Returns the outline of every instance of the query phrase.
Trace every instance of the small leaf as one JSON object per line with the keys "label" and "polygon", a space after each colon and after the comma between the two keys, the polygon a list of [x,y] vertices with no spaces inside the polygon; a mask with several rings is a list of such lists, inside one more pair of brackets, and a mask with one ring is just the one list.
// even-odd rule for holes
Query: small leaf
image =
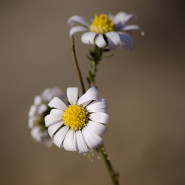
{"label": "small leaf", "polygon": [[91,57],[87,55],[87,57],[86,55],[87,59],[90,59],[88,60],[93,61],[93,57],[92,59]]}

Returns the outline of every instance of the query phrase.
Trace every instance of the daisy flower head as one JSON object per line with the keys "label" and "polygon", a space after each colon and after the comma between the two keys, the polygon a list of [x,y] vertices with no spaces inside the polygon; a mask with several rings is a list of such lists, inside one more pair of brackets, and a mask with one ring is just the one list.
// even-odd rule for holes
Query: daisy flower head
{"label": "daisy flower head", "polygon": [[65,93],[63,93],[59,87],[55,87],[53,88],[49,88],[43,91],[41,95],[36,96],[34,99],[33,105],[30,108],[28,116],[28,118],[29,116],[28,125],[31,130],[31,135],[33,139],[46,145],[47,146],[52,146],[53,144],[53,143],[48,133],[47,128],[45,125],[44,117],[49,114],[50,110],[51,110],[49,106],[48,105],[49,101],[55,96],[65,99],[66,96]]}
{"label": "daisy flower head", "polygon": [[86,32],[82,34],[81,41],[85,44],[95,45],[99,47],[99,48],[110,49],[115,49],[119,44],[121,48],[126,48],[133,49],[134,47],[134,42],[131,36],[129,35],[131,34],[133,30],[137,30],[141,31],[141,34],[144,35],[144,33],[141,27],[137,25],[131,25],[127,23],[128,20],[133,17],[136,19],[136,16],[132,14],[128,14],[124,12],[120,12],[115,15],[116,16],[109,14],[102,14],[98,16],[96,13],[93,21],[89,22],[80,16],[75,15],[69,18],[68,22],[72,28],[70,30],[70,37],[78,32]]}
{"label": "daisy flower head", "polygon": [[108,123],[109,117],[107,113],[107,101],[104,99],[98,99],[98,90],[94,87],[92,87],[85,92],[79,99],[78,96],[78,88],[74,87],[67,88],[67,92],[68,104],[65,103],[60,99],[56,97],[53,98],[48,105],[52,108],[50,114],[45,117],[45,123],[48,128],[48,132],[51,137],[53,141],[59,148],[63,148],[68,151],[76,151],[80,153],[84,153],[88,152],[92,149],[97,148],[103,141],[101,136],[103,136],[108,127],[104,126]]}

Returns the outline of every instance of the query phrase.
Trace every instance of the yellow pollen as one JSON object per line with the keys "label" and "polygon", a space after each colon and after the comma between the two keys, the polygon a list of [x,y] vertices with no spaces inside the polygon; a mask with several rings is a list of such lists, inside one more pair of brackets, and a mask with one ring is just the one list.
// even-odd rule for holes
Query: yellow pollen
{"label": "yellow pollen", "polygon": [[115,31],[116,29],[116,27],[113,22],[113,19],[110,19],[109,16],[105,15],[107,14],[102,14],[98,17],[97,13],[96,15],[95,13],[95,17],[93,22],[90,27],[90,31],[92,32],[96,32],[102,34],[112,31]]}
{"label": "yellow pollen", "polygon": [[76,105],[69,105],[69,106],[64,113],[63,117],[62,118],[64,119],[64,123],[67,127],[68,126],[74,130],[79,130],[83,128],[87,123],[88,119],[88,113],[84,107]]}

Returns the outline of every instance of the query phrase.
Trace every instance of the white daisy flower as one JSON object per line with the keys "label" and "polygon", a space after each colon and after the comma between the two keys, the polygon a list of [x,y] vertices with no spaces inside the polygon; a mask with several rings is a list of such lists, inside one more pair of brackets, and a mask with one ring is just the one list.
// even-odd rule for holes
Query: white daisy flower
{"label": "white daisy flower", "polygon": [[45,127],[44,117],[49,114],[49,113],[51,109],[48,105],[49,101],[54,97],[56,96],[62,98],[63,100],[66,96],[61,90],[60,88],[56,87],[52,88],[49,88],[44,91],[41,95],[37,96],[34,98],[34,102],[32,106],[30,108],[28,116],[29,117],[28,124],[28,125],[31,130],[31,134],[32,138],[38,142],[44,143],[47,146],[51,146],[53,143],[49,135],[48,134],[47,127]]}
{"label": "white daisy flower", "polygon": [[74,87],[75,88],[67,88],[67,96],[69,104],[65,104],[62,100],[56,97],[53,98],[48,105],[52,108],[50,114],[45,117],[45,122],[48,129],[49,134],[53,140],[53,141],[59,148],[63,148],[68,151],[76,151],[80,153],[85,153],[90,151],[90,149],[94,149],[98,147],[103,141],[101,135],[102,137],[107,129],[106,125],[109,119],[109,115],[107,113],[107,101],[104,99],[98,99],[98,92],[96,88],[92,87],[83,95],[78,99],[78,88]]}
{"label": "white daisy flower", "polygon": [[[71,17],[68,21],[68,22],[72,27],[70,30],[70,36],[71,36],[78,32],[86,32],[82,34],[81,41],[85,44],[97,45],[100,48],[110,49],[114,49],[119,45],[123,48],[128,48],[133,49],[134,47],[134,42],[132,38],[129,34],[134,30],[138,30],[141,31],[141,34],[144,35],[144,33],[139,25],[131,25],[127,24],[128,20],[133,17],[136,18],[136,16],[132,14],[128,14],[124,12],[120,12],[114,16],[109,14],[101,14],[99,17],[96,13],[94,20],[91,22],[86,21],[85,19],[80,16],[75,15]],[[81,24],[77,26],[76,25],[76,24]]]}

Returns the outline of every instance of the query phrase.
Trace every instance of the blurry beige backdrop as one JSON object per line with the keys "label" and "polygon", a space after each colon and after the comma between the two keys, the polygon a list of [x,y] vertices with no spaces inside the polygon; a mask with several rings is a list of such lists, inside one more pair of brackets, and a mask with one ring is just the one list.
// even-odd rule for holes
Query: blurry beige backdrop
{"label": "blurry beige backdrop", "polygon": [[[78,80],[70,50],[71,42],[68,35],[69,27],[66,22],[70,16],[76,14],[91,19],[95,13],[116,13],[120,11],[137,14],[140,19],[136,22],[143,27],[146,33],[146,37],[141,37],[139,32],[134,32],[133,36],[136,46],[134,51],[123,51],[119,49],[113,52],[115,56],[111,59],[106,59],[100,64],[97,80],[100,91],[100,97],[108,98],[111,120],[108,126],[108,131],[104,138],[106,146],[114,166],[121,174],[120,181],[122,185],[185,185],[185,94],[184,27],[183,7],[180,2],[163,0],[115,0],[111,1],[103,0],[81,0],[77,1],[71,0],[66,1],[58,0],[0,0],[0,100],[1,104],[0,139],[0,185],[108,185],[112,185],[103,162],[98,160],[91,164],[85,157],[75,153],[60,150],[56,147],[48,148],[32,140],[27,124],[27,116],[29,108],[33,101],[34,96],[41,93],[46,88],[58,85],[64,90],[69,86],[80,86]],[[78,36],[76,45],[79,61],[85,78],[89,64],[85,57],[89,47],[82,44]]]}

